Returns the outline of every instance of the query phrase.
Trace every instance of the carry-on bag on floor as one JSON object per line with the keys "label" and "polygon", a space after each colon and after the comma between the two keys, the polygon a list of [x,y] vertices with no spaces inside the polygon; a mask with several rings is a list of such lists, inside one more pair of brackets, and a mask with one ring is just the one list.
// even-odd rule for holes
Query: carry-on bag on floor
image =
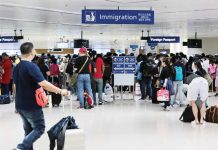
{"label": "carry-on bag on floor", "polygon": [[0,98],[0,104],[9,104],[10,102],[10,96],[8,95],[1,95]]}
{"label": "carry-on bag on floor", "polygon": [[206,111],[206,116],[205,121],[208,122],[214,123],[218,123],[218,107],[217,106],[213,106]]}
{"label": "carry-on bag on floor", "polygon": [[[181,116],[179,120],[185,122],[191,122],[195,120],[195,118],[192,110],[192,106],[188,105],[187,106]],[[200,122],[200,116],[201,118],[200,111],[199,109],[198,114],[198,118]]]}
{"label": "carry-on bag on floor", "polygon": [[[62,99],[62,95],[54,93],[51,93],[52,103],[52,105],[53,107],[57,105],[58,107],[60,104]],[[58,77],[52,77],[52,84],[57,87],[60,87]]]}
{"label": "carry-on bag on floor", "polygon": [[85,92],[84,93],[84,109],[89,109],[93,108],[93,103],[94,105],[92,97],[87,94],[89,93]]}
{"label": "carry-on bag on floor", "polygon": [[63,97],[59,94],[53,93],[51,94],[52,102],[52,106],[54,107],[55,106],[59,106],[61,102],[62,98]]}

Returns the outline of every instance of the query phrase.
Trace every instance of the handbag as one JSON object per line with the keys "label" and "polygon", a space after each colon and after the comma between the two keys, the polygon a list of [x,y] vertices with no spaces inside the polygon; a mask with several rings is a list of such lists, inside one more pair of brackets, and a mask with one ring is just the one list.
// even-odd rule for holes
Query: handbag
{"label": "handbag", "polygon": [[88,56],[87,58],[83,65],[79,71],[79,72],[76,73],[76,72],[71,76],[70,81],[71,85],[75,85],[76,84],[79,73],[82,71],[88,61]]}
{"label": "handbag", "polygon": [[48,97],[47,97],[45,92],[43,88],[41,87],[39,88],[35,91],[35,95],[36,101],[38,105],[38,106],[43,107],[45,107],[48,103]]}
{"label": "handbag", "polygon": [[163,102],[171,100],[170,99],[170,92],[164,88],[163,88],[157,91],[157,101],[162,101]]}

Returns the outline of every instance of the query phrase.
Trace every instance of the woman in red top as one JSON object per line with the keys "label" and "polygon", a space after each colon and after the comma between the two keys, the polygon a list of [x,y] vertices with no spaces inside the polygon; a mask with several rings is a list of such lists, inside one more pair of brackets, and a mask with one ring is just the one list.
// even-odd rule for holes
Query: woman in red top
{"label": "woman in red top", "polygon": [[104,64],[103,59],[101,54],[97,54],[96,62],[95,66],[96,64],[96,72],[94,74],[94,79],[97,86],[98,95],[99,101],[99,105],[102,105],[103,103],[102,92],[103,94],[103,78],[104,68]]}
{"label": "woman in red top", "polygon": [[2,56],[2,76],[1,85],[2,95],[9,95],[9,85],[11,80],[12,72],[12,64],[11,60],[7,54],[5,53],[3,53]]}

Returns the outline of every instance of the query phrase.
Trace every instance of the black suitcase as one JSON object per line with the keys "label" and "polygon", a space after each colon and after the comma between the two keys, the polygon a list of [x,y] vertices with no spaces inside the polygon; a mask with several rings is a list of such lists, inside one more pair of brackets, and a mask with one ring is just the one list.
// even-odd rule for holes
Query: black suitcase
{"label": "black suitcase", "polygon": [[53,108],[56,104],[59,108],[60,102],[61,104],[62,96],[59,94],[51,93],[52,103]]}
{"label": "black suitcase", "polygon": [[160,88],[154,87],[153,88],[152,102],[154,104],[159,104],[161,102],[157,101],[157,91],[161,89]]}
{"label": "black suitcase", "polygon": [[[62,99],[62,95],[54,93],[51,93],[52,105],[53,107],[57,105],[59,107],[60,104]],[[52,77],[52,84],[55,86],[60,88],[60,83],[59,85],[60,81],[59,83],[59,77]]]}

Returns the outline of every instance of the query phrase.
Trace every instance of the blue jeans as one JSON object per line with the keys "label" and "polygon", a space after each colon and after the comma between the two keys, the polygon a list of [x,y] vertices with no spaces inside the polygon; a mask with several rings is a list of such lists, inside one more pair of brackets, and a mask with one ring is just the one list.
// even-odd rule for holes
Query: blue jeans
{"label": "blue jeans", "polygon": [[28,111],[24,110],[17,109],[17,110],[21,117],[23,121],[23,126],[25,133],[25,137],[22,143],[17,146],[18,149],[25,150],[33,150],[33,143],[38,139],[39,139],[44,132],[45,130],[45,123],[43,111],[41,109]]}
{"label": "blue jeans", "polygon": [[145,99],[146,97],[146,93],[148,90],[147,96],[148,94],[150,99],[152,96],[152,87],[151,86],[152,82],[150,81],[152,81],[150,77],[146,77],[148,78],[142,78],[140,86],[141,92],[141,99]]}
{"label": "blue jeans", "polygon": [[83,107],[84,107],[84,91],[85,89],[88,93],[90,97],[91,96],[93,100],[92,88],[91,90],[91,84],[90,75],[88,74],[80,74],[78,75],[77,84],[77,92],[80,102],[80,106]]}
{"label": "blue jeans", "polygon": [[9,91],[10,93],[9,88],[9,84],[1,84],[1,90],[2,90],[1,94],[4,95],[9,95],[10,94]]}
{"label": "blue jeans", "polygon": [[183,104],[183,81],[173,81],[175,96],[175,103],[179,105],[182,104]]}
{"label": "blue jeans", "polygon": [[[95,78],[94,81],[95,79],[95,83],[97,88],[96,88],[98,92],[99,103],[100,102],[104,101],[103,100],[102,96],[103,90],[103,79],[99,79]],[[93,97],[94,95],[94,101],[96,104],[96,93],[95,91]]]}

